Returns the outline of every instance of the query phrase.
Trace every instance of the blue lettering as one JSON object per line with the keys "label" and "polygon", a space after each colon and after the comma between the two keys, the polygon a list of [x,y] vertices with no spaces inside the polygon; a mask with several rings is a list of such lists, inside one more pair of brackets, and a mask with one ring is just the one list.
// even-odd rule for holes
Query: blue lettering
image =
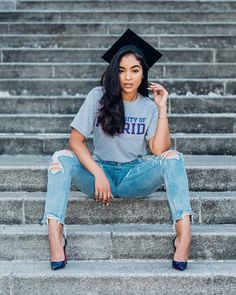
{"label": "blue lettering", "polygon": [[129,126],[130,124],[129,123],[125,123],[124,129],[123,132],[123,134],[125,130],[127,134],[130,134],[129,130]]}
{"label": "blue lettering", "polygon": [[135,125],[137,124],[133,123],[132,124],[132,129],[131,134],[135,134]]}
{"label": "blue lettering", "polygon": [[144,134],[145,128],[145,124],[139,124],[138,122],[137,127],[138,127],[137,134]]}

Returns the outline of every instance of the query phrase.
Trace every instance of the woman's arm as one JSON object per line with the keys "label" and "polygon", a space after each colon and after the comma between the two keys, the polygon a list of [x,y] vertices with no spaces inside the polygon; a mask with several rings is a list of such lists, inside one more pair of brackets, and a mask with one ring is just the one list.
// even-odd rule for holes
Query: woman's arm
{"label": "woman's arm", "polygon": [[108,206],[108,204],[111,198],[111,194],[110,185],[108,180],[104,172],[100,166],[95,162],[90,152],[85,143],[86,138],[78,131],[77,130],[73,128],[70,135],[69,142],[69,146],[70,148],[87,170],[93,174],[95,178],[95,197],[97,202],[102,202]]}
{"label": "woman's arm", "polygon": [[149,147],[151,151],[154,155],[159,155],[165,151],[168,150],[171,144],[171,141],[169,129],[167,113],[167,103],[168,93],[165,88],[161,85],[159,84],[153,83],[151,84],[149,89],[154,91],[154,100],[157,106],[158,110],[158,122],[155,134],[149,141]]}

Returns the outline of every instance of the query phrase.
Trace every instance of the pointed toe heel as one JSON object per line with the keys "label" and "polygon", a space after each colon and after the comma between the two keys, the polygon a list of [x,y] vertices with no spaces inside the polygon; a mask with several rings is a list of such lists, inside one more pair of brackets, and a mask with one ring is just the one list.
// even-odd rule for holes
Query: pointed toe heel
{"label": "pointed toe heel", "polygon": [[175,241],[177,237],[176,235],[172,241],[173,246],[174,250],[175,252],[176,250]]}
{"label": "pointed toe heel", "polygon": [[61,269],[65,267],[67,263],[66,247],[67,245],[67,240],[64,236],[65,242],[65,244],[63,248],[65,257],[64,261],[51,261],[51,269],[53,270],[57,270]]}
{"label": "pointed toe heel", "polygon": [[187,269],[187,262],[183,262],[172,260],[172,267],[178,270],[183,271]]}
{"label": "pointed toe heel", "polygon": [[[183,271],[187,269],[187,262],[178,261],[172,260],[172,266],[173,268],[178,270]],[[175,252],[176,250],[175,241],[177,237],[178,236],[175,236],[172,242],[174,250]]]}
{"label": "pointed toe heel", "polygon": [[58,270],[64,268],[66,266],[66,262],[64,261],[54,261],[56,262],[51,262],[51,269],[54,270]]}

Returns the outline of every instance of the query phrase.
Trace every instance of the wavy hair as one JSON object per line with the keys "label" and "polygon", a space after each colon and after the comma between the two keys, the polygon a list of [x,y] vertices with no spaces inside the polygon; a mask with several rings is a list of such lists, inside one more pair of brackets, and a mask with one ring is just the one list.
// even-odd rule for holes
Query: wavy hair
{"label": "wavy hair", "polygon": [[140,49],[133,45],[126,45],[119,50],[114,56],[102,76],[100,83],[105,89],[104,93],[100,100],[100,107],[98,110],[98,118],[99,122],[104,133],[109,136],[113,136],[121,134],[124,128],[125,120],[124,107],[121,90],[119,78],[119,64],[122,57],[127,54],[132,53],[139,60],[143,70],[143,77],[141,82],[138,88],[138,92],[142,95],[148,97],[148,66],[145,59],[144,55]]}

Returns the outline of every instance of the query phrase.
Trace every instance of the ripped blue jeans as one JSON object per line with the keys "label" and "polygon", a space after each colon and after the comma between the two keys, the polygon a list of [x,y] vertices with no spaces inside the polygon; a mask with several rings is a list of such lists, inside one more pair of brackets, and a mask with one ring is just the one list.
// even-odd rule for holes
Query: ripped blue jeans
{"label": "ripped blue jeans", "polygon": [[[172,215],[173,227],[174,232],[176,232],[175,225],[176,221],[183,218],[184,215],[190,215],[190,221],[193,222],[193,216],[190,203],[187,174],[184,165],[184,159],[182,154],[174,150],[170,150],[158,156],[151,155],[150,158],[142,157],[125,163],[109,161],[105,161],[93,154],[93,158],[96,162],[103,170],[109,180],[112,196],[114,198],[138,198],[146,196],[154,192],[164,184],[166,189],[168,201]],[[80,162],[73,152],[66,150],[54,152],[48,171],[48,184],[44,215],[41,224],[48,224],[48,218],[52,218],[57,219],[59,223],[64,224],[65,217],[71,185],[71,183],[77,187],[81,191],[90,197],[95,198],[95,178]]]}

